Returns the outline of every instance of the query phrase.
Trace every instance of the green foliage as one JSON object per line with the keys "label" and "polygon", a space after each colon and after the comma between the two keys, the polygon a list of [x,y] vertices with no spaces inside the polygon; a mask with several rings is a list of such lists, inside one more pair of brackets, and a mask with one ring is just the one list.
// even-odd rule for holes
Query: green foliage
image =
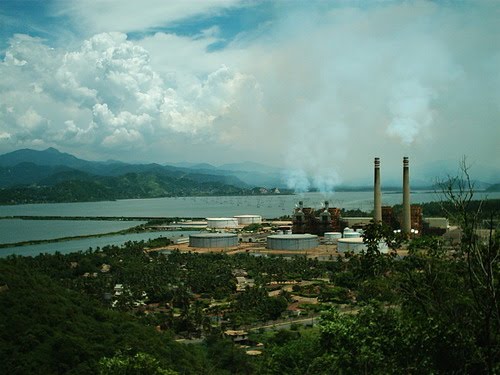
{"label": "green foliage", "polygon": [[[457,213],[454,209],[452,203],[446,199],[440,202],[435,202],[419,203],[426,216],[431,217],[446,217],[450,219],[452,223],[457,224],[459,223],[459,218],[457,217]],[[487,220],[493,215],[497,215],[500,210],[500,199],[489,199],[484,201],[478,200],[470,200],[468,210],[471,212],[479,212],[478,220]]]}
{"label": "green foliage", "polygon": [[273,338],[269,340],[265,354],[258,373],[263,374],[275,375],[286,374],[294,375],[313,374],[318,373],[312,370],[315,363],[315,359],[319,357],[322,351],[318,335],[314,334],[306,335],[296,332],[287,333],[287,331],[278,331]]}
{"label": "green foliage", "polygon": [[159,361],[153,357],[145,353],[137,353],[132,356],[119,353],[111,358],[105,357],[100,360],[98,364],[98,371],[99,375],[177,375],[178,372],[171,370],[161,368]]}
{"label": "green foliage", "polygon": [[[408,245],[408,257],[378,253],[378,242],[384,240],[394,247],[400,243],[387,228],[372,224],[365,231],[366,254],[347,254],[330,262],[323,262],[299,256],[289,260],[282,257],[254,257],[250,255],[200,254],[173,252],[167,255],[145,252],[143,248],[160,243],[130,242],[121,247],[107,246],[102,249],[65,255],[59,254],[0,259],[0,361],[2,373],[15,374],[144,374],[359,374],[392,374],[499,373],[500,329],[496,299],[500,277],[498,265],[500,234],[494,231],[494,216],[489,222],[491,230],[483,238],[478,230],[480,215],[467,216],[471,200],[456,200],[457,215],[463,228],[462,244],[450,252],[436,236],[413,239]],[[308,311],[324,311],[327,304],[350,303],[348,312],[331,308],[322,313],[320,327],[299,329],[297,323],[289,330],[260,333],[265,344],[261,358],[249,357],[231,341],[221,338],[222,323],[234,327],[279,318],[293,298],[293,294],[318,297],[320,304],[307,306]],[[292,291],[269,297],[269,281],[310,280],[292,287]],[[244,269],[256,286],[236,294],[234,269]],[[181,345],[171,339],[174,334],[186,337],[207,335],[202,345]],[[112,292],[115,284],[123,284],[123,294],[112,297],[116,304],[102,297]],[[145,311],[137,302],[157,303],[161,311]],[[108,272],[101,272],[103,263],[110,267]],[[161,333],[152,328],[159,326],[165,332]]]}
{"label": "green foliage", "polygon": [[255,232],[260,230],[263,226],[262,224],[257,223],[253,223],[244,227],[242,230],[246,232]]}
{"label": "green foliage", "polygon": [[237,326],[243,324],[253,323],[257,321],[265,321],[278,319],[289,304],[284,296],[273,297],[269,297],[266,289],[259,287],[253,287],[237,295],[233,305],[233,312],[229,315],[232,321],[232,326]]}
{"label": "green foliage", "polygon": [[115,352],[129,348],[143,352],[157,359],[163,368],[176,368],[183,361],[191,361],[193,366],[182,369],[190,373],[196,372],[196,367],[203,367],[204,358],[197,353],[173,341],[168,335],[160,335],[151,328],[140,324],[131,315],[117,311],[106,309],[85,295],[68,289],[57,279],[53,279],[38,268],[36,264],[44,259],[20,258],[10,258],[0,262],[0,273],[4,282],[8,285],[8,290],[0,294],[0,362],[4,373],[13,374],[50,374],[55,373],[96,374],[98,360],[103,356],[113,356]]}
{"label": "green foliage", "polygon": [[177,196],[221,195],[247,195],[252,194],[250,190],[226,184],[219,181],[200,180],[199,176],[193,176],[194,179],[190,179],[183,175],[174,177],[164,173],[143,172],[141,173],[130,173],[119,176],[93,176],[89,175],[79,176],[75,179],[64,180],[51,185],[15,187],[0,189],[0,204],[42,203],[53,202],[72,202],[146,198]]}
{"label": "green foliage", "polygon": [[[218,371],[211,372],[222,375],[237,374],[251,374],[255,373],[255,367],[250,357],[245,354],[242,350],[234,346],[230,340],[221,338],[215,335],[210,335],[206,341],[208,356],[212,359],[214,366]],[[210,369],[205,369],[205,373],[210,373]]]}

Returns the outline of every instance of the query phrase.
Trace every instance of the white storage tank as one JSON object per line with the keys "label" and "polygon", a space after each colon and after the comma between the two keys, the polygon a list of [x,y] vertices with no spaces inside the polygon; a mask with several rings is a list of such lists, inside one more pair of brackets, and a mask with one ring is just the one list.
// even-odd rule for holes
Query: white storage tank
{"label": "white storage tank", "polygon": [[[337,251],[341,253],[348,252],[360,253],[364,250],[366,253],[367,248],[366,244],[363,242],[363,238],[344,238],[338,239],[337,246]],[[387,244],[383,241],[381,241],[378,246],[378,250],[382,253],[388,253],[389,250]]]}
{"label": "white storage tank", "polygon": [[359,238],[361,237],[361,233],[353,231],[347,232],[344,231],[344,238]]}
{"label": "white storage tank", "polygon": [[428,224],[430,228],[434,228],[447,229],[449,228],[449,222],[447,218],[437,217],[429,217],[423,219],[423,222]]}
{"label": "white storage tank", "polygon": [[202,233],[200,234],[193,234],[189,236],[189,246],[199,248],[222,248],[233,247],[238,246],[239,241],[237,235],[232,233]]}
{"label": "white storage tank", "polygon": [[262,216],[258,215],[237,215],[233,217],[237,220],[237,221],[239,225],[262,224]]}
{"label": "white storage tank", "polygon": [[210,228],[237,228],[238,226],[238,222],[236,218],[207,218],[207,227]]}
{"label": "white storage tank", "polygon": [[267,237],[267,248],[277,250],[306,250],[316,248],[318,245],[318,236],[309,234],[286,234],[282,235],[272,235]]}
{"label": "white storage tank", "polygon": [[336,243],[339,238],[342,238],[342,233],[340,232],[326,232],[325,231],[324,236],[325,243],[330,244]]}

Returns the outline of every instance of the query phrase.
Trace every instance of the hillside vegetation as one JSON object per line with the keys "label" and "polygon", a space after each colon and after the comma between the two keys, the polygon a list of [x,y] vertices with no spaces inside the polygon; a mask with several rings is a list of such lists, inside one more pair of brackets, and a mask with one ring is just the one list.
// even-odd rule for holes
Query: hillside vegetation
{"label": "hillside vegetation", "polygon": [[[168,197],[174,196],[225,195],[242,195],[261,194],[261,190],[258,186],[245,183],[236,176],[240,175],[248,177],[248,173],[237,171],[223,171],[216,168],[208,169],[204,166],[186,168],[155,164],[128,164],[115,161],[95,162],[79,159],[72,155],[60,152],[52,148],[42,151],[26,149],[0,155],[0,204],[96,201],[122,199]],[[270,181],[260,176],[260,181]]]}

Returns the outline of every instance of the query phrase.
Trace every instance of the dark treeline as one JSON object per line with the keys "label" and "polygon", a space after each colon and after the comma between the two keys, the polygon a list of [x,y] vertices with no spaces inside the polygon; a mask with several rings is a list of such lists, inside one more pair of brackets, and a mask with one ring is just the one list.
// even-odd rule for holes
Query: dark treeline
{"label": "dark treeline", "polygon": [[[461,246],[452,255],[444,250],[439,239],[425,237],[411,241],[407,257],[380,254],[370,247],[366,254],[352,255],[324,262],[299,256],[288,259],[280,257],[255,257],[248,254],[237,255],[182,253],[175,251],[169,254],[147,253],[143,242],[129,242],[124,247],[108,246],[99,250],[63,255],[59,254],[30,257],[10,257],[0,260],[0,366],[3,374],[113,374],[118,373],[201,374],[307,374],[494,373],[499,370],[499,323],[498,308],[485,282],[489,279],[479,274],[480,266]],[[317,296],[321,303],[310,308],[322,313],[319,329],[292,329],[256,336],[265,345],[261,357],[250,357],[220,334],[224,329],[262,322],[281,317],[294,298],[283,290],[272,298],[269,292],[276,288],[276,282],[305,280],[310,283],[293,285],[293,294],[305,296]],[[256,284],[237,294],[234,274],[243,270]],[[482,256],[498,254],[498,234],[488,243],[477,241]],[[174,341],[174,337],[205,337],[201,344],[183,345]],[[493,290],[498,291],[499,267],[493,267]],[[372,227],[368,232],[376,240],[382,232]],[[338,306],[349,306],[351,314],[342,313]],[[116,284],[123,285],[119,293],[114,293]],[[477,278],[469,278],[471,269]],[[148,306],[162,307],[156,310]]]}
{"label": "dark treeline", "polygon": [[38,184],[0,188],[0,204],[50,203],[55,202],[75,202],[102,201],[122,199],[156,198],[161,197],[186,196],[214,196],[263,194],[259,188],[243,187],[217,181],[197,181],[193,179],[181,177],[173,177],[164,173],[129,173],[119,176],[103,176],[85,175],[84,178],[80,175],[49,184]]}

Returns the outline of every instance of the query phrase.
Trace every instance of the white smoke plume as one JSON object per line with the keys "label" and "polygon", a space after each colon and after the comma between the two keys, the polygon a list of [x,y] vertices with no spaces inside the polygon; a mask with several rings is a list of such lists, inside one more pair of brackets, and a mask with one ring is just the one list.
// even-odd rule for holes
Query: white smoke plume
{"label": "white smoke plume", "polygon": [[[357,2],[277,2],[272,16],[254,28],[225,39],[224,25],[210,25],[194,37],[158,31],[158,22],[173,20],[180,11],[161,0],[145,0],[148,6],[123,7],[123,1],[106,1],[105,12],[90,1],[68,0],[57,4],[73,23],[86,29],[85,40],[59,44],[23,35],[13,36],[0,65],[0,153],[22,147],[57,147],[83,157],[110,158],[133,161],[138,154],[143,161],[204,161],[215,164],[251,160],[284,167],[289,187],[301,192],[312,188],[329,193],[342,181],[347,184],[364,175],[370,181],[373,156],[383,159],[384,181],[390,168],[398,171],[402,155],[426,164],[441,159],[458,159],[465,151],[472,159],[500,165],[498,149],[500,106],[499,41],[498,2],[434,2],[426,1],[365,3]],[[187,16],[200,14],[202,8],[189,3],[181,13]],[[210,2],[208,8],[221,9],[234,2]],[[124,32],[137,31],[132,41]],[[238,3],[251,10],[253,5]],[[220,41],[223,48],[213,49]]]}

